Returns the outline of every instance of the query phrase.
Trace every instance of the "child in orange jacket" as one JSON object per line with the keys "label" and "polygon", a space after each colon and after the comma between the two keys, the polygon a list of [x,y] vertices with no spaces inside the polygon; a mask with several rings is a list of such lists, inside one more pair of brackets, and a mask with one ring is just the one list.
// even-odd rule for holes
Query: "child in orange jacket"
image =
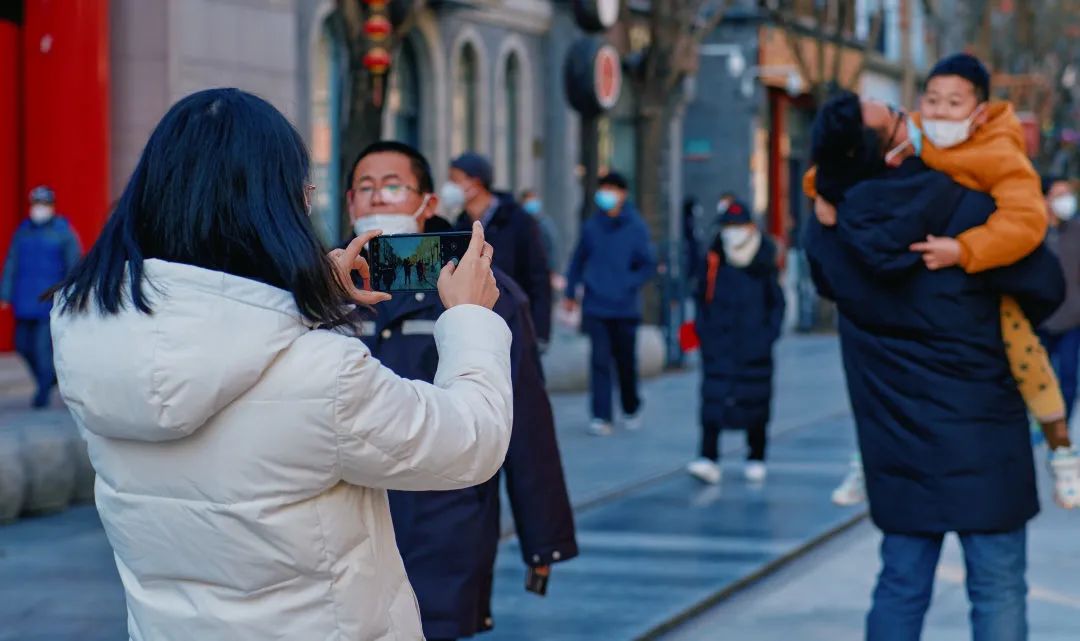
{"label": "child in orange jacket", "polygon": [[[921,252],[925,263],[931,271],[959,265],[968,274],[1013,264],[1027,256],[1044,241],[1048,223],[1039,177],[1026,155],[1020,125],[1009,102],[989,101],[989,74],[977,59],[963,53],[941,60],[931,73],[918,113],[911,116],[916,128],[908,132],[910,145],[928,166],[943,172],[965,187],[990,193],[998,208],[985,223],[952,238],[930,237],[911,246],[911,250]],[[1025,402],[1042,427],[1051,451],[1051,468],[1055,476],[1056,500],[1066,508],[1080,507],[1080,460],[1070,441],[1061,391],[1046,352],[1016,300],[1006,296],[1002,301],[1002,334],[1011,368]],[[835,209],[815,193],[813,172],[807,172],[803,189],[816,200],[815,209],[824,220],[835,216]]]}

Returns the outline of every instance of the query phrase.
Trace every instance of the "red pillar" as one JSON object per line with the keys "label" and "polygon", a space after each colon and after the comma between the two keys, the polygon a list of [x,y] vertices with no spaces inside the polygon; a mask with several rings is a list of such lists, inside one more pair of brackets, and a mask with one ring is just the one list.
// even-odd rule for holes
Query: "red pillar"
{"label": "red pillar", "polygon": [[49,184],[57,194],[57,211],[71,221],[85,248],[95,240],[107,216],[109,180],[109,49],[108,0],[25,0],[25,19],[23,29],[23,136],[24,194],[36,184]]}
{"label": "red pillar", "polygon": [[[20,42],[21,5],[15,4],[4,9],[4,14],[0,16],[0,260],[5,260],[14,230],[26,210],[24,197],[20,197],[22,191],[20,126],[19,109],[19,95],[21,47]],[[7,351],[13,348],[13,323],[10,311],[2,311],[0,315],[0,351]]]}

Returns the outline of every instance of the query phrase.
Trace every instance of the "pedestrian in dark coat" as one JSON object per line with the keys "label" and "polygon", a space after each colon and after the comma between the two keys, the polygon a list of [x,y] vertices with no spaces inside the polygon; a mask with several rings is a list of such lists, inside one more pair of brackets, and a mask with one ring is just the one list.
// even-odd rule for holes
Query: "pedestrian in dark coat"
{"label": "pedestrian in dark coat", "polygon": [[55,195],[49,187],[39,186],[30,193],[30,215],[17,229],[10,245],[0,281],[0,309],[10,305],[13,309],[16,323],[16,348],[33,374],[37,388],[32,404],[35,409],[47,407],[52,389],[56,381],[49,319],[52,306],[52,299],[43,295],[64,280],[81,256],[80,244],[69,222],[55,213]]}
{"label": "pedestrian in dark coat", "polygon": [[[512,333],[511,364],[515,411],[511,443],[502,471],[486,483],[462,490],[438,492],[388,492],[398,547],[419,604],[425,637],[431,641],[440,641],[468,637],[492,628],[491,598],[496,554],[500,537],[500,477],[505,473],[507,493],[523,558],[529,573],[547,573],[551,564],[568,560],[578,554],[572,513],[560,459],[550,401],[545,389],[528,298],[513,280],[496,268],[495,275],[501,294],[494,310],[505,319]],[[432,382],[439,361],[432,331],[444,309],[437,293],[400,294],[373,309],[358,310],[357,325],[362,340],[376,358],[399,375]],[[387,224],[387,215],[416,218],[425,233],[453,231],[449,223],[433,215],[437,206],[426,161],[415,150],[399,143],[378,143],[361,154],[353,173],[362,187],[384,175],[400,180],[410,187],[407,204],[384,202],[378,195],[367,199],[350,197],[350,211],[356,228],[364,228],[366,217],[381,214],[380,226]],[[402,234],[420,229],[399,229]]]}
{"label": "pedestrian in dark coat", "polygon": [[512,278],[527,295],[537,336],[543,347],[550,341],[552,310],[552,294],[547,255],[537,220],[522,209],[511,194],[492,192],[493,176],[492,167],[486,158],[474,153],[466,153],[451,161],[450,183],[443,188],[458,191],[465,210],[457,221],[457,230],[469,231],[474,221],[479,220],[483,223],[487,242],[495,249],[493,264]]}
{"label": "pedestrian in dark coat", "polygon": [[781,332],[785,303],[779,283],[776,248],[772,241],[756,227],[745,204],[737,201],[730,205],[721,218],[721,230],[708,252],[704,274],[698,290],[696,328],[701,344],[703,375],[701,394],[701,417],[702,431],[701,458],[689,464],[688,471],[706,483],[719,483],[719,437],[722,429],[746,430],[749,453],[746,477],[758,483],[765,478],[766,430],[770,417],[773,383],[773,347]]}
{"label": "pedestrian in dark coat", "polygon": [[639,394],[636,339],[642,313],[641,291],[657,272],[657,262],[647,226],[630,199],[630,185],[624,176],[613,172],[601,178],[594,198],[597,210],[584,224],[567,272],[564,309],[569,313],[582,309],[582,327],[590,337],[590,389],[592,418],[587,429],[593,435],[608,436],[613,433],[614,408],[612,403],[613,365],[618,383],[625,427],[630,431],[643,428],[643,402]]}
{"label": "pedestrian in dark coat", "polygon": [[868,620],[868,639],[916,638],[932,593],[934,571],[944,534],[957,531],[964,548],[973,610],[982,613],[972,621],[976,630],[999,630],[1003,639],[1027,638],[1024,612],[1026,523],[1039,512],[1026,409],[1007,362],[1001,334],[1000,301],[1003,294],[1015,297],[1033,324],[1047,317],[1062,300],[1065,285],[1056,261],[1043,247],[1015,265],[970,276],[955,268],[931,273],[923,267],[920,256],[908,250],[910,243],[928,235],[952,237],[986,220],[996,207],[991,197],[959,187],[943,174],[926,169],[918,159],[910,159],[900,168],[851,190],[838,210],[839,226],[825,229],[816,219],[809,222],[806,246],[819,292],[837,302],[843,359],[857,429],[872,520],[885,534],[882,546],[883,567]]}

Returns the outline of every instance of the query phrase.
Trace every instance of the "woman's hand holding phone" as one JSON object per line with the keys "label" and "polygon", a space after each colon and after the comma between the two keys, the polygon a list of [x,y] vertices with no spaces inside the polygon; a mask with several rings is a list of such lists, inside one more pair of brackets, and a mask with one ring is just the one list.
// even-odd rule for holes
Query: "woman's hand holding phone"
{"label": "woman's hand holding phone", "polygon": [[[370,268],[367,262],[360,254],[366,244],[383,233],[379,230],[373,230],[360,235],[356,238],[344,249],[336,249],[332,251],[328,255],[333,265],[337,279],[350,299],[359,304],[369,306],[390,300],[392,296],[386,293],[371,290]],[[356,288],[351,273],[355,270],[359,273],[365,284],[365,289]]]}
{"label": "woman's hand holding phone", "polygon": [[493,247],[485,241],[483,226],[478,220],[473,226],[470,244],[459,264],[449,263],[442,269],[438,282],[439,295],[445,307],[449,309],[458,305],[469,304],[478,305],[492,310],[499,297],[499,293],[492,269]]}

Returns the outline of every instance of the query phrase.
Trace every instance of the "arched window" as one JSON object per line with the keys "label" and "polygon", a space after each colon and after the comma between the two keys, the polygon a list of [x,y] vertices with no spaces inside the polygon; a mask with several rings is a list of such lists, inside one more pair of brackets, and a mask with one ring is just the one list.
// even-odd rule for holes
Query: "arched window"
{"label": "arched window", "polygon": [[326,21],[320,31],[314,47],[311,95],[311,179],[316,188],[315,197],[312,206],[312,220],[324,242],[335,244],[341,238],[341,217],[337,211],[340,189],[337,178],[339,173],[340,137],[339,106],[341,97],[342,55],[341,44],[330,24]]}
{"label": "arched window", "polygon": [[479,150],[479,69],[477,52],[471,43],[466,43],[460,51],[456,76],[454,80],[452,152],[455,155],[471,150]]}
{"label": "arched window", "polygon": [[512,193],[517,193],[518,187],[521,135],[520,119],[522,110],[520,102],[521,94],[521,72],[519,59],[516,53],[511,53],[506,60],[505,79],[505,87],[506,131],[504,137],[506,168],[507,186]]}
{"label": "arched window", "polygon": [[406,39],[395,62],[392,76],[388,106],[393,116],[393,138],[419,149],[421,140],[421,92],[419,76],[419,63],[416,49],[410,40]]}

